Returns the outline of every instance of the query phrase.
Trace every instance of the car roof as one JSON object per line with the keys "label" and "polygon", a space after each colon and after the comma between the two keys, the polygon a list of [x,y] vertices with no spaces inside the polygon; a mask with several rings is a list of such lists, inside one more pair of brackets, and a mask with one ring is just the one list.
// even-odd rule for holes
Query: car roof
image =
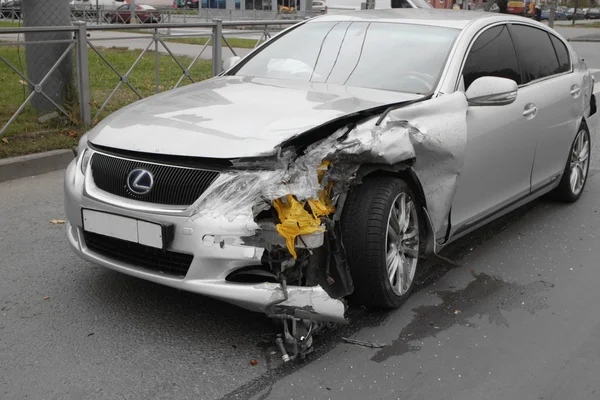
{"label": "car roof", "polygon": [[342,12],[338,12],[311,19],[307,22],[340,21],[358,21],[362,20],[371,22],[375,21],[380,22],[388,22],[414,24],[453,28],[462,30],[473,22],[479,20],[489,20],[489,24],[496,21],[522,21],[524,17],[511,15],[485,12],[441,9],[429,9],[400,8],[396,9],[382,9],[366,10]]}

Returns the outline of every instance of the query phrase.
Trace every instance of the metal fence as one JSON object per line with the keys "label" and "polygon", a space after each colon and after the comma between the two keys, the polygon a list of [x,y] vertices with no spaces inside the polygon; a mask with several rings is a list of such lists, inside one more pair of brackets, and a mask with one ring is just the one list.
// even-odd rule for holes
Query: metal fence
{"label": "metal fence", "polygon": [[[143,76],[146,96],[219,74],[222,70],[223,55],[232,56],[242,56],[253,50],[235,48],[229,44],[233,40],[249,36],[254,47],[269,39],[273,33],[297,22],[279,20],[234,22],[215,20],[207,23],[182,24],[89,26],[84,22],[76,22],[75,26],[63,27],[0,28],[0,72],[2,80],[13,81],[5,77],[10,73],[21,82],[24,94],[22,103],[7,120],[0,120],[0,138],[4,135],[13,123],[27,108],[34,96],[41,96],[54,104],[57,114],[64,116],[68,123],[75,123],[89,126],[104,114],[119,91],[125,89],[137,99],[145,98],[143,91],[132,82],[131,75],[140,63],[152,64],[151,73],[149,67]],[[22,40],[25,33],[38,33],[51,32],[71,32],[72,38],[55,42],[66,43],[66,50],[48,70],[40,81],[32,81],[22,66],[21,52],[18,59],[11,59],[3,49],[21,49],[28,44],[45,43]],[[79,101],[70,109],[55,103],[48,92],[47,83],[60,64],[72,51],[76,70],[75,85]],[[90,72],[90,60],[110,70],[111,81],[102,83],[102,92],[109,94],[103,98],[91,90],[94,77]],[[121,47],[115,43],[123,43],[123,48],[140,52],[130,65],[122,65],[121,59],[112,58],[106,54]],[[212,65],[206,76],[191,73],[199,62],[203,62],[205,70],[209,61]],[[198,40],[204,44],[187,44],[174,41],[182,38]],[[161,75],[168,73],[173,78],[168,87],[161,82]],[[8,93],[1,96],[18,96],[20,93]],[[236,30],[242,26],[249,29]],[[169,59],[169,64],[165,64],[165,59]]]}
{"label": "metal fence", "polygon": [[[160,19],[157,23],[188,23],[209,22],[217,18],[226,21],[263,20],[273,20],[278,19],[289,20],[310,18],[321,14],[317,11],[277,10],[250,10],[201,8],[196,10],[186,9],[179,10],[173,9],[158,9],[157,11],[160,15]],[[128,23],[125,19],[112,8],[106,8],[100,5],[98,8],[92,7],[87,8],[79,7],[71,8],[70,13],[71,21],[82,21],[99,24],[113,22]],[[22,20],[22,12],[21,8],[7,7],[0,9],[0,18],[17,22]],[[129,10],[123,13],[131,14]]]}

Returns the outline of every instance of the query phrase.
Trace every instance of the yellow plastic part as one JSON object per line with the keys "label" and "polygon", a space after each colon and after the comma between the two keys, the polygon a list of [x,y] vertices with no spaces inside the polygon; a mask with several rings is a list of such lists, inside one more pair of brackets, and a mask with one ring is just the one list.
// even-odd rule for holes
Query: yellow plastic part
{"label": "yellow plastic part", "polygon": [[296,259],[297,255],[295,249],[295,240],[298,235],[310,234],[316,232],[320,232],[324,230],[320,227],[320,220],[304,209],[305,202],[300,202],[291,195],[288,195],[284,198],[277,199],[272,203],[278,213],[281,223],[276,226],[277,230],[286,240],[286,245],[293,258]]}
{"label": "yellow plastic part", "polygon": [[[328,215],[334,212],[335,208],[331,201],[330,194],[333,183],[331,181],[327,188],[319,192],[319,199],[307,199],[311,213],[306,210],[306,202],[300,202],[292,195],[288,195],[284,198],[274,200],[273,205],[277,212],[281,223],[276,226],[277,231],[286,239],[286,245],[293,258],[297,260],[297,254],[295,250],[295,240],[297,236],[315,233],[325,231],[321,226],[320,217]],[[327,169],[330,161],[324,161],[318,169],[318,177],[320,181]]]}

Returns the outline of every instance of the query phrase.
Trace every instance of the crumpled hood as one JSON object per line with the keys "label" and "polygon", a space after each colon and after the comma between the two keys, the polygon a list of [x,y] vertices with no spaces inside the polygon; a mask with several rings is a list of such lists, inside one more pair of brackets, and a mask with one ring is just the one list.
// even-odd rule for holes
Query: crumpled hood
{"label": "crumpled hood", "polygon": [[199,157],[226,158],[249,157],[267,153],[283,141],[342,116],[384,105],[417,99],[420,95],[334,85],[231,76],[224,76],[163,93],[137,102],[114,113],[105,119],[88,134],[89,142],[98,145],[140,152]]}

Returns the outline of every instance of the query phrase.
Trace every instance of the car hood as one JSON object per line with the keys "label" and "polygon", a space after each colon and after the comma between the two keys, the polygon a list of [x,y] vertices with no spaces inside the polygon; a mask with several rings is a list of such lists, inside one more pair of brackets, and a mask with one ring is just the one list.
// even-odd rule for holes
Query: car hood
{"label": "car hood", "polygon": [[390,104],[419,99],[421,95],[335,85],[231,76],[225,76],[190,85],[141,100],[114,113],[105,119],[89,133],[88,139],[92,144],[132,151],[196,157],[226,158],[249,157],[272,152],[275,146],[288,139],[333,120],[356,112]]}

